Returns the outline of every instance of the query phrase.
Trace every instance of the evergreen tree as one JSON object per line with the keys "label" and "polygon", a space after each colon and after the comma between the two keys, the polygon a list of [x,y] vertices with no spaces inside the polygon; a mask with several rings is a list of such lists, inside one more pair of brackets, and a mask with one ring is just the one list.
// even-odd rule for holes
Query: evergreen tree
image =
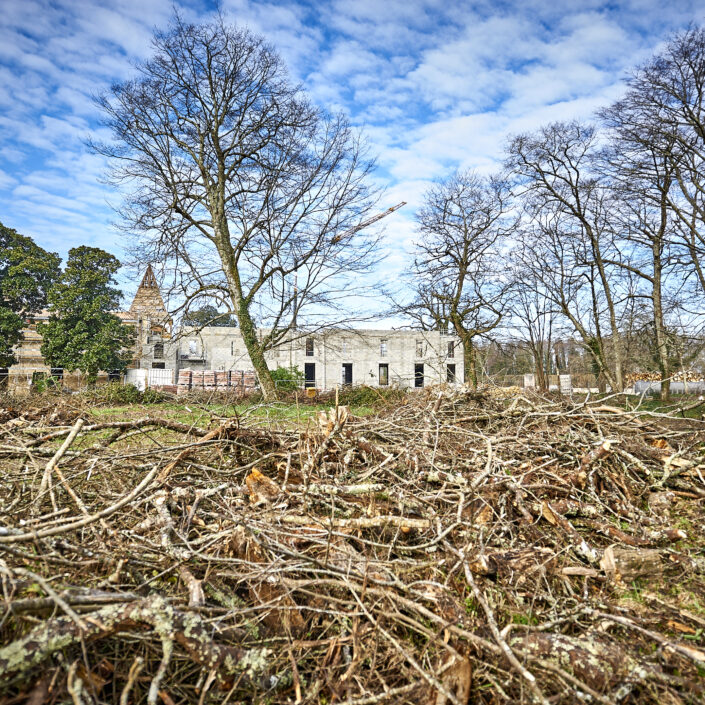
{"label": "evergreen tree", "polygon": [[209,304],[198,309],[191,311],[184,315],[182,322],[183,325],[197,328],[212,327],[237,327],[238,324],[236,316],[228,312],[219,312],[215,306]]}
{"label": "evergreen tree", "polygon": [[0,367],[7,367],[18,362],[12,349],[22,338],[22,331],[26,320],[46,306],[48,289],[59,276],[60,259],[58,255],[46,251],[40,247],[30,238],[22,235],[0,223]]}
{"label": "evergreen tree", "polygon": [[41,352],[50,367],[61,367],[70,371],[80,370],[87,375],[90,384],[94,384],[99,371],[124,370],[130,357],[130,345],[133,335],[111,311],[117,309],[121,298],[121,293],[115,286],[114,274],[118,271],[121,263],[112,255],[97,248],[82,246],[70,250],[67,264],[63,273],[48,295],[50,314],[49,323],[37,326],[43,338]]}

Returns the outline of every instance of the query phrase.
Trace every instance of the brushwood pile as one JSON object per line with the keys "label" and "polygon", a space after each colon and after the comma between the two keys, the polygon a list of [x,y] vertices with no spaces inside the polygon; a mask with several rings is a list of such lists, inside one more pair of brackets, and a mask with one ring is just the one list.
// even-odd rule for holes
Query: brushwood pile
{"label": "brushwood pile", "polygon": [[212,414],[209,423],[194,425],[169,418],[156,407],[135,407],[134,419],[92,417],[77,403],[0,403],[0,703],[180,703],[363,704],[638,703],[668,705],[705,702],[705,422],[675,414],[625,409],[615,400],[575,400],[428,389],[362,418],[335,406],[304,423],[273,425],[254,415]]}

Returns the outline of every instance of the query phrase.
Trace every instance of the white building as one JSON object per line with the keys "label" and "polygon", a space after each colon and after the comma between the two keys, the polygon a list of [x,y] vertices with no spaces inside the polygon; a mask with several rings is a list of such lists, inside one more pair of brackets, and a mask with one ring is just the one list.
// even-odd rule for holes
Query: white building
{"label": "white building", "polygon": [[[265,355],[270,369],[296,367],[304,373],[306,386],[325,390],[340,385],[423,387],[431,384],[463,382],[462,345],[457,337],[436,331],[409,331],[366,329],[335,329],[312,334],[301,331],[293,333],[290,339]],[[253,368],[239,329],[231,327],[207,327],[200,330],[184,328],[178,336],[167,344],[165,367],[174,369],[176,379],[179,369],[252,372]]]}

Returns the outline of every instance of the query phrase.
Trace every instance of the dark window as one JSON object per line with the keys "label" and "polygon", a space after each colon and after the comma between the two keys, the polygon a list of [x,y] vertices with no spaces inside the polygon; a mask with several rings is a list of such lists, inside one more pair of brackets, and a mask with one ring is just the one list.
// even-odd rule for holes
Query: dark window
{"label": "dark window", "polygon": [[353,367],[352,363],[342,363],[342,384],[346,386],[351,386],[353,382]]}
{"label": "dark window", "polygon": [[384,357],[387,356],[388,349],[387,340],[383,338],[380,342],[380,357]]}
{"label": "dark window", "polygon": [[416,343],[416,358],[420,358],[424,356],[424,341],[422,340],[417,340]]}
{"label": "dark window", "polygon": [[387,386],[389,383],[388,364],[379,364],[379,386]]}
{"label": "dark window", "polygon": [[231,341],[231,356],[234,356],[235,352],[234,347],[234,341]]}
{"label": "dark window", "polygon": [[456,364],[447,364],[447,382],[453,384],[456,380]]}
{"label": "dark window", "polygon": [[165,362],[153,362],[152,365],[152,369],[165,369]]}
{"label": "dark window", "polygon": [[455,354],[455,341],[450,340],[452,341],[448,341],[447,346],[447,357],[450,358],[454,358]]}
{"label": "dark window", "polygon": [[164,356],[164,344],[162,343],[156,343],[154,346],[154,358],[157,359],[162,359]]}
{"label": "dark window", "polygon": [[0,368],[0,388],[7,386],[8,382],[9,375],[9,371],[8,368]]}
{"label": "dark window", "polygon": [[424,387],[424,364],[415,364],[415,372],[414,385],[416,388],[420,388]]}
{"label": "dark window", "polygon": [[306,356],[314,356],[314,339],[312,338],[306,338],[305,345],[305,352]]}
{"label": "dark window", "polygon": [[304,363],[305,371],[304,369],[305,377],[305,388],[315,388],[316,382],[315,363]]}
{"label": "dark window", "polygon": [[118,370],[113,370],[108,373],[108,380],[111,382],[116,381],[120,381],[121,377],[121,372]]}
{"label": "dark window", "polygon": [[60,368],[56,367],[58,368],[51,368],[51,377],[58,382],[59,381],[63,380],[64,372],[64,368]]}

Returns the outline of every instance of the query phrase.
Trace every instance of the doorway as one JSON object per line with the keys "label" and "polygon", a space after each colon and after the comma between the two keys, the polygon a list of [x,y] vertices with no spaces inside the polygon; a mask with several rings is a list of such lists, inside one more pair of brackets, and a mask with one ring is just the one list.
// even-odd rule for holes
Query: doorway
{"label": "doorway", "polygon": [[353,363],[342,363],[342,384],[345,386],[351,386],[353,382]]}
{"label": "doorway", "polygon": [[316,382],[315,363],[305,363],[304,368],[305,366],[305,388],[315,388]]}

